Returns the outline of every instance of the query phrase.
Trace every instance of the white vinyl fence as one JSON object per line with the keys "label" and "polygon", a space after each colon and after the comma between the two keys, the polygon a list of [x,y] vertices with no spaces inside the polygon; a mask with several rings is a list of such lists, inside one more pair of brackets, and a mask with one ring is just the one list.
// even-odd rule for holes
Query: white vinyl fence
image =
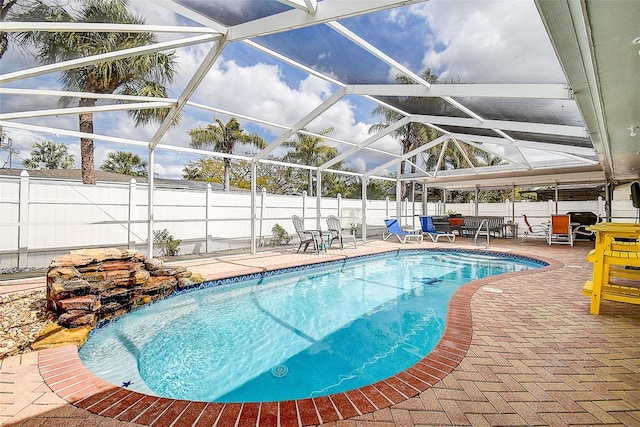
{"label": "white vinyl fence", "polygon": [[[148,193],[146,184],[128,183],[100,183],[96,185],[85,185],[77,181],[31,178],[26,171],[20,177],[0,176],[0,268],[46,267],[54,257],[75,249],[99,247],[135,248],[146,254],[148,235]],[[209,186],[206,190],[162,188],[154,189],[153,230],[167,229],[174,238],[182,240],[180,254],[210,253],[251,247],[251,192],[212,192]],[[322,197],[319,222],[317,218],[317,202],[316,197],[275,195],[259,192],[256,197],[255,228],[257,245],[267,245],[272,235],[272,227],[279,223],[296,241],[297,237],[290,217],[295,214],[305,218],[305,225],[310,228],[326,228],[325,218],[329,215],[339,216],[345,229],[356,228],[360,237],[380,236],[385,229],[383,219],[397,216],[396,203],[385,200],[367,200],[364,210],[362,200]],[[581,202],[522,202],[445,204],[440,202],[423,205],[405,200],[400,205],[401,225],[408,229],[419,229],[418,215],[446,215],[450,210],[465,215],[500,215],[522,225],[522,214],[527,214],[532,223],[544,222],[551,213],[577,211],[604,215],[604,201]],[[631,223],[637,214],[630,201],[619,198],[620,211]]]}

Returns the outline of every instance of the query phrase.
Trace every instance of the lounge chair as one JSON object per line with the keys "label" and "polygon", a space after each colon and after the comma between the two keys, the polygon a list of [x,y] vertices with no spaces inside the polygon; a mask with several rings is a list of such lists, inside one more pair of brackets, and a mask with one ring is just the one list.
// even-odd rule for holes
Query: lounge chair
{"label": "lounge chair", "polygon": [[423,235],[427,235],[433,242],[437,242],[440,237],[445,237],[451,242],[455,242],[455,234],[436,230],[434,224],[432,216],[419,216]]}
{"label": "lounge chair", "polygon": [[385,224],[388,230],[388,234],[386,236],[383,232],[383,239],[386,240],[392,235],[396,235],[400,242],[404,244],[408,238],[414,238],[421,243],[423,239],[423,235],[421,231],[413,232],[408,232],[403,230],[398,223],[397,219],[385,219]]}
{"label": "lounge chair", "polygon": [[526,215],[523,215],[523,219],[526,225],[522,239],[522,243],[529,239],[536,238],[541,238],[548,239],[549,226],[542,224],[532,225],[530,224]]}
{"label": "lounge chair", "polygon": [[[342,234],[341,222],[339,218],[333,215],[329,215],[326,220],[327,222],[329,234],[329,241],[328,246],[330,249],[334,240],[338,240],[340,245],[340,249],[344,249],[344,243],[345,235]],[[346,237],[349,237],[353,239],[354,248],[357,248],[355,235],[351,234],[347,234]]]}
{"label": "lounge chair", "polygon": [[293,215],[292,220],[297,233],[300,239],[300,243],[297,252],[299,253],[304,244],[303,252],[306,251],[310,244],[313,244],[314,250],[317,254],[322,249],[327,250],[323,243],[322,232],[319,230],[309,230],[305,229],[304,224],[304,220],[297,215]]}
{"label": "lounge chair", "polygon": [[556,243],[557,244],[568,244],[573,246],[574,236],[571,223],[571,216],[568,214],[558,214],[554,215],[551,215],[551,226],[547,236],[547,240],[549,245]]}

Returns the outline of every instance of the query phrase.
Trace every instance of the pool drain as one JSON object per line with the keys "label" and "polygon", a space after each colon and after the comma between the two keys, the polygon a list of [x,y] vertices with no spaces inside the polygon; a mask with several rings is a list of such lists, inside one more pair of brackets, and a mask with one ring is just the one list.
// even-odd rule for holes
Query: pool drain
{"label": "pool drain", "polygon": [[287,375],[288,371],[288,367],[284,365],[276,365],[278,366],[274,366],[271,370],[272,375],[279,378],[284,376]]}

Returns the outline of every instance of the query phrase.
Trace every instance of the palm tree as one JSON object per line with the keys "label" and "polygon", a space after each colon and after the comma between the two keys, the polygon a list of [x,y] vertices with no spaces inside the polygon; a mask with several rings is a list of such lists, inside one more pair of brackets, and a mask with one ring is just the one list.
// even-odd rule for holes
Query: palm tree
{"label": "palm tree", "polygon": [[[400,140],[401,146],[401,154],[409,152],[419,147],[440,136],[440,133],[429,127],[420,123],[411,122],[393,132],[392,135]],[[369,131],[370,135],[381,131],[393,123],[405,117],[404,115],[381,104],[372,111],[374,116],[380,116],[382,120],[370,127]],[[400,169],[401,173],[415,173],[416,156],[411,158],[411,166],[409,171],[406,170],[406,163],[403,159],[400,164]],[[402,98],[392,98],[391,103],[399,105],[416,102],[415,98],[406,99]],[[431,149],[426,151],[427,160],[433,162],[437,157],[438,146]],[[424,72],[422,77],[430,83],[435,83],[438,78],[427,69]],[[397,75],[396,82],[402,84],[414,84],[414,81],[403,75]],[[402,188],[401,199],[408,195],[406,186]],[[432,104],[435,100],[426,100]]]}
{"label": "palm tree", "polygon": [[32,144],[33,150],[30,155],[30,158],[24,160],[24,164],[27,169],[38,169],[42,168],[47,169],[67,169],[74,165],[75,161],[73,155],[68,154],[67,146],[62,143],[56,144],[49,140],[45,140],[41,142],[36,142]]}
{"label": "palm tree", "polygon": [[136,177],[146,177],[148,174],[147,169],[147,161],[142,159],[136,154],[130,152],[120,151],[107,153],[107,157],[101,166],[101,170],[108,172],[113,172]]}
{"label": "palm tree", "polygon": [[[283,160],[309,166],[319,166],[335,157],[339,154],[337,148],[326,145],[323,138],[302,133],[297,133],[294,140],[283,143],[283,146],[293,147],[293,151],[291,151],[284,156]],[[308,169],[307,190],[308,195],[313,195],[313,171]],[[317,134],[325,135],[333,131],[333,126],[322,130]]]}
{"label": "palm tree", "polygon": [[[17,0],[0,0],[0,22],[4,21],[9,13],[12,6],[16,5]],[[6,32],[0,31],[0,60],[8,48],[8,38]]]}
{"label": "palm tree", "polygon": [[[191,146],[195,148],[204,148],[212,145],[213,151],[228,154],[232,154],[237,143],[251,145],[258,148],[264,148],[267,144],[265,140],[260,136],[256,134],[248,134],[233,117],[225,124],[219,119],[214,117],[215,124],[210,124],[205,127],[201,127],[190,130],[189,134],[191,138]],[[230,178],[231,158],[224,157],[224,178],[223,187],[224,191],[229,191],[230,185]]]}
{"label": "palm tree", "polygon": [[[156,97],[166,97],[167,91],[165,85],[173,81],[175,73],[175,53],[156,52],[99,63],[68,70],[62,72],[61,80],[64,90],[106,94],[142,95]],[[146,32],[117,33],[101,32],[62,32],[30,31],[17,34],[18,41],[23,45],[32,45],[37,49],[36,57],[41,63],[48,64],[156,43],[156,35]],[[84,0],[76,10],[76,3],[70,3],[69,10],[60,5],[49,5],[43,0],[35,0],[26,11],[12,16],[14,20],[91,23],[100,22],[122,24],[144,24],[144,20],[133,15],[127,8],[127,0]],[[81,156],[83,184],[95,184],[94,155],[94,143],[92,138],[81,138]],[[128,111],[138,125],[163,120],[170,110],[166,108],[144,110]],[[79,131],[93,134],[93,113],[79,113]],[[97,103],[95,98],[80,98],[78,106],[83,107],[92,107]],[[71,102],[71,98],[62,98],[61,102],[66,106]]]}

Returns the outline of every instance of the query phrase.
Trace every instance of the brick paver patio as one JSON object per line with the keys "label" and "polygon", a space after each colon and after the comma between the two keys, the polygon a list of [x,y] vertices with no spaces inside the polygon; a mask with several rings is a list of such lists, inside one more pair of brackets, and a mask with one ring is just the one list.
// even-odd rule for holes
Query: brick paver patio
{"label": "brick paver patio", "polygon": [[[553,264],[548,268],[484,280],[471,286],[465,316],[471,327],[466,349],[447,372],[421,392],[407,386],[416,377],[399,375],[378,388],[388,399],[386,403],[370,397],[358,403],[354,394],[293,404],[219,406],[194,402],[179,402],[165,405],[142,396],[137,399],[117,388],[106,397],[96,395],[75,406],[60,397],[65,395],[50,374],[51,360],[57,350],[11,357],[0,362],[0,424],[10,426],[116,426],[137,425],[122,419],[132,420],[155,426],[170,425],[255,426],[258,420],[264,420],[260,425],[282,426],[314,416],[318,423],[331,419],[326,426],[359,427],[450,425],[616,425],[640,426],[640,306],[604,301],[599,316],[589,315],[589,299],[581,295],[580,290],[592,271],[585,258],[593,243],[579,241],[575,247],[495,238],[488,249],[513,252],[544,258]],[[326,255],[297,254],[288,251],[181,262],[209,278],[258,270],[379,251],[391,248],[440,247],[476,248],[469,239],[457,239],[455,243],[408,243],[404,246],[388,241],[373,241],[353,249],[329,251]],[[431,356],[429,366],[452,363],[439,353]],[[67,365],[75,362],[72,348]]]}

